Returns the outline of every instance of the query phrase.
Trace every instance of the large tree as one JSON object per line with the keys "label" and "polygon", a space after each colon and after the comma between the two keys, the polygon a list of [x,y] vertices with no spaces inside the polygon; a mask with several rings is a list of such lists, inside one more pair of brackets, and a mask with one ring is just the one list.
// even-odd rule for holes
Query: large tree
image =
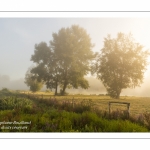
{"label": "large tree", "polygon": [[41,43],[35,45],[35,48],[34,55],[31,56],[31,60],[35,63],[36,63],[36,67],[32,68],[31,72],[37,75],[38,76],[36,76],[38,80],[44,82],[46,84],[47,88],[52,89],[50,90],[55,89],[55,95],[57,95],[57,91],[60,79],[61,79],[59,67],[53,53],[50,48],[45,42],[41,42]]}
{"label": "large tree", "polygon": [[57,94],[57,87],[59,86],[61,89],[61,94],[64,95],[67,87],[71,87],[76,88],[81,87],[85,89],[89,87],[88,81],[84,78],[85,74],[86,76],[90,70],[90,62],[94,57],[92,50],[93,45],[91,42],[90,36],[87,34],[86,30],[82,28],[77,25],[73,25],[69,28],[62,28],[57,32],[59,33],[53,33],[52,35],[53,39],[50,41],[50,45],[49,47],[44,43],[39,43],[41,44],[35,46],[35,51],[33,56],[32,54],[31,60],[37,64],[37,67],[33,69],[33,72],[38,74],[39,78],[44,79],[44,80],[47,84],[48,87],[55,88],[55,94]]}
{"label": "large tree", "polygon": [[144,72],[146,68],[147,62],[148,51],[143,51],[143,46],[136,42],[131,34],[126,35],[122,33],[118,33],[117,38],[111,38],[110,34],[104,40],[104,45],[102,49],[101,50],[100,54],[97,55],[97,59],[94,67],[93,68],[93,72],[96,72],[98,79],[100,79],[106,88],[107,91],[109,95],[113,98],[119,99],[122,89],[130,88],[134,88],[136,86],[140,86],[140,85],[143,81]]}

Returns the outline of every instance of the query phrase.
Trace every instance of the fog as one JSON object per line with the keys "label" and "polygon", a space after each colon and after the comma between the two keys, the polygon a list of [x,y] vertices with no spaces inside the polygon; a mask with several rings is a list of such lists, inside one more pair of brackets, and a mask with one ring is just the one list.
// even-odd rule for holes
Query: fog
{"label": "fog", "polygon": [[[93,77],[86,77],[86,78],[89,82],[90,88],[85,90],[80,88],[78,89],[66,89],[66,92],[74,94],[102,94],[102,93],[106,94],[106,92],[105,88],[101,83],[100,81]],[[9,76],[7,75],[0,75],[0,89],[5,88],[7,88],[11,90],[29,90],[29,86],[28,88],[27,86],[24,82],[24,78],[21,78],[17,80],[11,80]],[[46,89],[45,85],[42,89],[42,90],[46,90]]]}
{"label": "fog", "polygon": [[89,82],[89,86],[91,86],[87,89],[81,89],[83,88],[74,89],[67,89],[66,92],[74,94],[106,94],[107,93],[105,88],[101,82],[99,82],[101,81],[93,77],[85,77],[88,81]]}
{"label": "fog", "polygon": [[[76,89],[66,89],[66,92],[70,94],[97,94],[97,95],[101,94],[105,94],[107,93],[105,88],[101,82],[100,80],[96,79],[96,77],[90,76],[91,77],[86,77],[86,78],[89,82],[90,87],[87,89],[80,89],[82,88]],[[24,78],[21,78],[17,80],[11,80],[9,76],[7,75],[0,75],[0,89],[5,88],[7,88],[11,90],[29,90],[29,89],[24,82]],[[145,78],[143,82],[140,87],[137,87],[133,89],[129,88],[127,89],[123,89],[121,95],[124,96],[135,96],[150,97],[150,80],[147,79],[149,78]],[[45,85],[42,89],[42,91],[44,91],[46,90]],[[150,73],[146,75],[150,75]]]}
{"label": "fog", "polygon": [[0,75],[0,89],[5,88],[7,88],[11,90],[28,90],[29,89],[24,82],[24,80],[25,79],[21,78],[17,80],[11,80],[9,76],[7,75]]}

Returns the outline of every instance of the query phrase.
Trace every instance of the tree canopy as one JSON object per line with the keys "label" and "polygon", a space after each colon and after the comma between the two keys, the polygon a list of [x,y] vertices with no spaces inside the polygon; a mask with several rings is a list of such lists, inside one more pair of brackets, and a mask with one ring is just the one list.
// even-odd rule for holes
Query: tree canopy
{"label": "tree canopy", "polygon": [[71,88],[76,88],[80,87],[85,89],[89,87],[88,81],[84,78],[85,74],[86,76],[90,70],[90,62],[94,57],[92,50],[93,45],[91,42],[90,36],[87,34],[86,30],[82,28],[77,25],[73,25],[69,28],[62,28],[57,32],[59,33],[53,33],[52,35],[52,39],[49,46],[44,42],[35,45],[35,49],[34,53],[31,57],[31,62],[32,60],[35,64],[36,62],[36,67],[32,69],[32,73],[36,73],[38,75],[38,79],[44,81],[47,86],[47,88],[55,89],[55,95],[57,95],[57,91],[58,85],[61,90],[61,94],[64,95],[65,93],[66,88],[73,87]]}
{"label": "tree canopy", "polygon": [[144,72],[146,68],[147,62],[148,51],[144,50],[143,51],[143,46],[136,42],[131,34],[126,35],[122,33],[118,33],[117,38],[111,38],[110,34],[109,36],[108,34],[107,38],[104,38],[104,45],[102,49],[101,50],[100,54],[97,54],[97,58],[94,66],[93,67],[93,72],[97,74],[98,79],[100,79],[106,88],[107,91],[110,96],[114,98],[119,99],[120,94],[122,91],[122,89],[130,88],[134,88],[135,86],[139,86],[143,82]]}

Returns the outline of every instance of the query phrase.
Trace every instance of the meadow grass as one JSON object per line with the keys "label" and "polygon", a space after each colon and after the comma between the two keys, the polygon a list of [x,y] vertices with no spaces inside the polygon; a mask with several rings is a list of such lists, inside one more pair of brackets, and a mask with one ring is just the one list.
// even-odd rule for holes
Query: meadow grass
{"label": "meadow grass", "polygon": [[[43,92],[39,92],[41,93],[31,94],[33,93],[28,94],[31,95],[35,97],[46,99],[57,99],[59,101],[72,101],[72,100],[76,103],[81,103],[82,101],[86,102],[91,102],[92,105],[104,111],[108,111],[109,108],[108,103],[111,102],[115,101],[118,102],[125,102],[130,103],[130,114],[134,115],[138,115],[143,113],[146,112],[150,112],[150,97],[144,97],[126,96],[121,96],[120,99],[115,99],[111,98],[108,96],[90,95],[75,95],[59,96],[55,96],[50,93],[50,94]],[[127,106],[122,104],[111,104],[111,111],[118,110],[116,109],[123,110],[127,110]]]}
{"label": "meadow grass", "polygon": [[[145,112],[146,112],[150,113],[150,97],[144,97],[126,96],[121,96],[120,99],[113,99],[108,96],[94,95],[86,95],[78,94],[74,95],[58,96],[54,96],[52,92],[39,92],[33,93],[29,91],[20,91],[16,93],[14,91],[10,93],[6,91],[5,94],[7,96],[11,96],[17,94],[18,96],[18,93],[33,96],[31,97],[35,97],[43,99],[57,99],[57,100],[62,102],[65,101],[73,101],[76,103],[80,103],[84,101],[85,102],[91,102],[92,106],[93,106],[99,109],[104,111],[108,111],[109,108],[108,103],[113,101],[122,102],[126,102],[130,103],[130,114],[133,115],[137,115],[142,114]],[[125,110],[127,109],[126,105],[118,104],[111,104],[111,111],[117,110],[117,109],[121,110]],[[2,95],[0,92],[0,97],[2,97]]]}
{"label": "meadow grass", "polygon": [[[149,132],[150,128],[150,115],[148,106],[149,104],[150,98],[128,97],[122,97],[118,100],[111,99],[109,96],[84,95],[76,95],[58,96],[54,96],[49,93],[38,93],[34,94],[32,93],[28,93],[12,92],[6,91],[3,93],[0,92],[1,95],[0,100],[1,105],[3,106],[0,111],[1,115],[0,116],[0,121],[13,121],[15,120],[19,122],[23,120],[28,121],[32,120],[32,124],[28,128],[28,130],[2,130],[0,131],[17,132],[77,132]],[[121,110],[126,110],[126,106],[114,104],[111,107],[111,114],[108,113],[108,103],[112,101],[125,102],[130,102],[130,118],[127,118],[125,113]],[[134,116],[136,113],[137,117]]]}

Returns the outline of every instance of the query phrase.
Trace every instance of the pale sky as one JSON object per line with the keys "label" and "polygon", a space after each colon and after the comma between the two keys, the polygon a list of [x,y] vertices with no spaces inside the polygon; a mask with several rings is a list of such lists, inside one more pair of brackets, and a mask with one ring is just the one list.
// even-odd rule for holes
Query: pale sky
{"label": "pale sky", "polygon": [[[25,74],[28,68],[33,64],[30,60],[32,54],[34,54],[34,45],[39,43],[43,41],[49,43],[50,40],[52,40],[52,33],[57,32],[63,27],[69,27],[74,24],[78,25],[84,28],[90,36],[92,41],[95,45],[92,51],[99,51],[103,46],[103,42],[104,38],[109,34],[113,37],[116,37],[117,33],[120,32],[127,34],[131,32],[136,41],[145,47],[145,49],[150,49],[150,18],[119,18],[114,17],[108,18],[103,17],[99,18],[89,18],[84,18],[0,18],[0,53],[1,51],[0,60],[0,75],[8,75],[11,80],[18,80],[25,77]],[[145,75],[145,80],[150,77],[150,66]]]}
{"label": "pale sky", "polygon": [[95,46],[92,51],[99,51],[103,46],[103,42],[104,38],[108,34],[112,35],[112,38],[116,36],[118,32],[122,32],[128,34],[130,31],[135,39],[135,40],[147,48],[150,48],[150,19],[126,18],[90,18],[82,18],[78,19],[72,18],[56,18],[58,19],[52,18],[0,18],[0,36],[1,34],[0,43],[0,49],[1,53],[0,58],[0,75],[9,75],[11,79],[16,79],[23,78],[27,69],[31,66],[32,62],[30,60],[31,56],[34,52],[34,45],[43,41],[49,43],[50,40],[52,40],[52,33],[57,31],[63,27],[69,27],[74,24],[76,24],[86,29],[87,32],[90,36]]}

